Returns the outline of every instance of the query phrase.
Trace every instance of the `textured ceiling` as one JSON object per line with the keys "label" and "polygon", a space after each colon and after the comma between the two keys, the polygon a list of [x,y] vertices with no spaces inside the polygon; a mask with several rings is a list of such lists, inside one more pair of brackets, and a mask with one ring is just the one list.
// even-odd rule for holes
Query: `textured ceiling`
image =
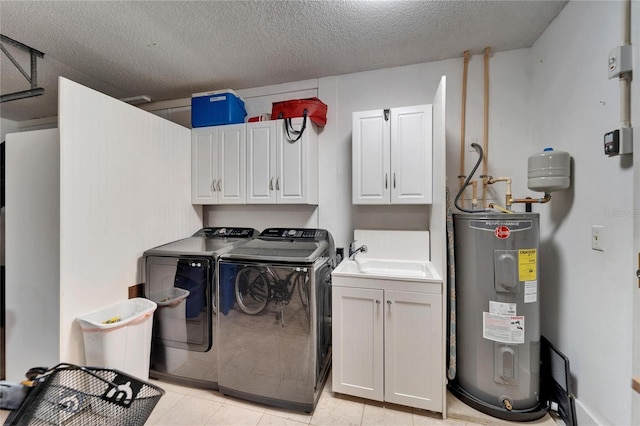
{"label": "textured ceiling", "polygon": [[[192,93],[225,88],[240,89],[458,57],[466,50],[479,54],[488,45],[495,51],[530,47],[565,5],[566,1],[211,1],[13,1],[1,0],[0,5],[0,33],[46,54],[38,63],[38,86],[45,88],[45,95],[0,104],[0,116],[17,121],[57,115],[57,76],[61,75],[117,98],[148,94],[154,101],[189,97]],[[28,82],[2,52],[0,67],[0,91],[2,95],[29,89]],[[29,71],[29,56],[24,52],[5,44],[6,49]]]}

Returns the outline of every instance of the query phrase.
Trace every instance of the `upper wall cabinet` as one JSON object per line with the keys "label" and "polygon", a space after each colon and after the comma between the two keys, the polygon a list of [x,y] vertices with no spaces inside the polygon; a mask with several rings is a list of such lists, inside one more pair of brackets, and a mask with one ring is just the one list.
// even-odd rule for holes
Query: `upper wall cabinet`
{"label": "upper wall cabinet", "polygon": [[237,124],[223,126],[207,127],[192,129],[192,204],[244,204],[246,199],[245,193],[246,181],[245,183],[246,169],[245,124]]}
{"label": "upper wall cabinet", "polygon": [[[257,122],[192,129],[192,204],[318,204],[318,128],[308,120],[300,139],[291,132],[287,133],[284,120]],[[292,119],[293,130],[301,130],[303,122],[303,118]]]}
{"label": "upper wall cabinet", "polygon": [[[299,140],[295,140],[297,136],[291,132],[287,133],[285,120],[246,123],[247,135],[247,204],[318,204],[318,131],[316,126],[308,120],[303,133]],[[302,118],[292,119],[292,126],[294,130],[301,130],[303,122]]]}
{"label": "upper wall cabinet", "polygon": [[353,113],[352,145],[353,173],[352,183],[353,187],[353,204],[432,204],[432,105],[421,105],[416,106]]}

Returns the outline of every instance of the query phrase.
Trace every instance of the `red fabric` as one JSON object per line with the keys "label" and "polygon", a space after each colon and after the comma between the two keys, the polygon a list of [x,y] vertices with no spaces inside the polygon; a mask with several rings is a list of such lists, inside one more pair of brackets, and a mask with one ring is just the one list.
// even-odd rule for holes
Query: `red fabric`
{"label": "red fabric", "polygon": [[307,117],[315,124],[320,127],[326,126],[327,105],[323,103],[319,98],[313,97],[314,98],[296,99],[278,102],[273,102],[271,119],[283,119],[299,117],[303,117],[305,108],[307,111]]}

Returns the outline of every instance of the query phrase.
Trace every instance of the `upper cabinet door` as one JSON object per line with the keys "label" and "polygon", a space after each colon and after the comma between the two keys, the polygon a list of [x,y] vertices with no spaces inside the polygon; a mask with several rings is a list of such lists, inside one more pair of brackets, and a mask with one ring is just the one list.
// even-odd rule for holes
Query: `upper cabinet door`
{"label": "upper cabinet door", "polygon": [[[285,120],[277,120],[277,167],[278,171],[275,184],[278,204],[318,204],[318,131],[315,125],[307,119],[305,128],[301,137],[296,141],[297,135],[291,132],[287,133]],[[293,130],[302,130],[303,118],[292,118],[291,123]]]}
{"label": "upper cabinet door", "polygon": [[416,106],[391,109],[391,204],[430,204],[432,200],[432,105],[427,105]]}
{"label": "upper cabinet door", "polygon": [[219,167],[218,204],[244,204],[246,199],[245,195],[246,181],[245,183],[246,171],[246,159],[245,136],[246,129],[244,123],[225,126],[218,126],[219,132],[218,136],[219,140]]}
{"label": "upper cabinet door", "polygon": [[389,204],[390,200],[390,126],[388,110],[373,110],[375,111],[353,112],[352,143],[352,152],[353,170],[352,179],[353,193],[353,204]]}
{"label": "upper cabinet door", "polygon": [[276,204],[276,180],[277,176],[276,163],[276,146],[277,142],[276,131],[277,130],[276,121],[264,121],[260,122],[247,123],[246,128],[247,133],[246,137],[247,143],[247,204]]}
{"label": "upper cabinet door", "polygon": [[191,145],[192,167],[191,176],[192,204],[212,204],[217,202],[217,187],[216,189],[218,170],[218,132],[213,128],[192,129],[192,141]]}

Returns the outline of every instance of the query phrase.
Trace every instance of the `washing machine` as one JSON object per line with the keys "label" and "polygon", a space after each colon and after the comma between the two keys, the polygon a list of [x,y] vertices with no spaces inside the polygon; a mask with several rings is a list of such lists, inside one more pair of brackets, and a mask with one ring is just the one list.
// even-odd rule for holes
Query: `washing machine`
{"label": "washing machine", "polygon": [[207,227],[198,231],[192,236],[147,250],[143,255],[145,266],[145,296],[159,305],[154,315],[150,369],[150,378],[165,379],[184,384],[214,389],[218,388],[218,340],[216,329],[218,312],[228,309],[226,305],[220,303],[217,288],[217,262],[220,255],[255,238],[260,232],[251,228],[219,227]]}
{"label": "washing machine", "polygon": [[228,310],[219,314],[218,319],[220,341],[219,350],[219,389],[224,394],[274,406],[309,412],[313,411],[327,376],[331,360],[331,273],[336,263],[334,242],[330,233],[324,229],[270,228],[263,231],[257,238],[222,255],[219,261],[220,281],[220,292],[226,294]]}

